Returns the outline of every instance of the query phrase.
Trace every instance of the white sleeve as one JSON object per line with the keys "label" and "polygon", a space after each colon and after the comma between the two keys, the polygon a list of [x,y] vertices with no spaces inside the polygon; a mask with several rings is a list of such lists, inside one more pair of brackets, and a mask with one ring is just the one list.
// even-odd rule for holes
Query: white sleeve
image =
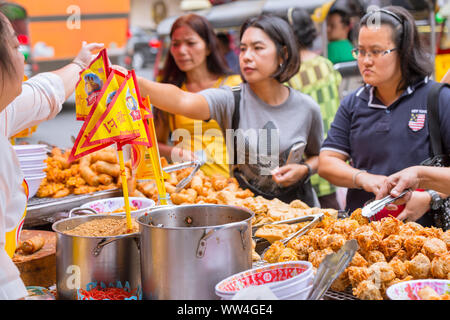
{"label": "white sleeve", "polygon": [[29,128],[42,122],[53,118],[61,111],[63,103],[65,99],[65,93],[63,81],[58,75],[48,72],[37,75],[24,82],[22,86],[22,93],[1,113],[6,113],[0,118],[3,123],[0,123],[0,127],[3,125],[5,129],[4,133],[9,138],[23,130]]}

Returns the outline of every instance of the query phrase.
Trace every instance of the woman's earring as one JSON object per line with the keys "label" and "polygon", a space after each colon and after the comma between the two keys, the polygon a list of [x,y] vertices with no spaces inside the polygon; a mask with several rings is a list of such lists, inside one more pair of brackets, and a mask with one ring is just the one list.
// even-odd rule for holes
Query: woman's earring
{"label": "woman's earring", "polygon": [[279,67],[282,68],[283,64],[281,63],[280,62]]}

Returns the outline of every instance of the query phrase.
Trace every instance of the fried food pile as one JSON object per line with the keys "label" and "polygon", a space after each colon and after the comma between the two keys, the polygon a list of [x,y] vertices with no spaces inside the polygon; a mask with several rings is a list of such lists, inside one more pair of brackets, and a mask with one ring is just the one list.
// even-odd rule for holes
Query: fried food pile
{"label": "fried food pile", "polygon": [[[65,150],[65,152],[58,148],[53,148],[50,156],[45,160],[47,168],[43,170],[46,172],[46,178],[44,178],[36,194],[37,197],[43,198],[45,197],[58,198],[66,196],[70,194],[84,194],[104,190],[115,189],[121,186],[120,167],[118,163],[116,151],[113,147],[108,147],[85,156],[69,164],[68,159],[71,150]],[[131,180],[131,164],[127,162],[125,168],[127,176]]]}
{"label": "fried food pile", "polygon": [[362,210],[358,209],[348,218],[339,220],[331,217],[326,217],[315,227],[302,236],[293,239],[285,246],[279,241],[275,241],[269,248],[264,257],[267,262],[271,263],[295,260],[305,260],[311,262],[316,269],[320,264],[327,254],[338,251],[347,240],[356,239],[358,243],[359,248],[350,264],[330,288],[336,291],[345,291],[350,285],[354,295],[360,299],[373,300],[382,300],[387,298],[386,290],[389,286],[402,281],[431,278],[442,279],[450,279],[450,230],[445,232],[441,229],[432,227],[428,228],[413,222],[404,223],[392,217],[386,217],[379,221],[370,222],[360,214]]}

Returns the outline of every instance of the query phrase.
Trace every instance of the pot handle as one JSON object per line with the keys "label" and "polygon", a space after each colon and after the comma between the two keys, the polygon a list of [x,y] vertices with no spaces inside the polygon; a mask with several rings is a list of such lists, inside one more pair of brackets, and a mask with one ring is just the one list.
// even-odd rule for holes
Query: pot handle
{"label": "pot handle", "polygon": [[140,250],[140,245],[139,243],[140,235],[139,233],[137,234],[127,234],[116,237],[110,239],[104,238],[98,242],[94,249],[93,249],[92,253],[94,256],[98,256],[103,248],[104,247],[109,244],[116,241],[126,238],[130,237],[134,238],[135,241],[139,250]]}
{"label": "pot handle", "polygon": [[[86,207],[87,208],[83,208],[79,207],[78,208],[74,208],[70,210],[68,217],[69,218],[73,217],[72,216],[72,214],[81,215],[98,214],[94,209]],[[87,212],[89,213],[86,213]]]}
{"label": "pot handle", "polygon": [[206,229],[204,234],[200,240],[198,245],[196,254],[197,258],[201,258],[203,257],[206,250],[207,241],[211,236],[217,232],[227,229],[231,228],[235,228],[241,225],[239,229],[240,235],[244,250],[245,250],[246,247],[244,235],[245,231],[249,228],[246,222],[241,222],[239,223],[234,223],[214,228],[208,231],[206,231]]}

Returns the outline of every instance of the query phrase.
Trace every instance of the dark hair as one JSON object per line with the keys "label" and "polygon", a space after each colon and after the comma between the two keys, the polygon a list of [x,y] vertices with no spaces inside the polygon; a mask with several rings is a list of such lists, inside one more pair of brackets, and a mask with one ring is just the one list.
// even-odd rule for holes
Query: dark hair
{"label": "dark hair", "polygon": [[230,42],[230,40],[226,34],[222,32],[218,32],[220,33],[217,33],[217,39],[226,46],[229,46]]}
{"label": "dark hair", "polygon": [[[219,50],[217,38],[211,25],[207,19],[197,14],[187,14],[180,17],[173,23],[170,34],[171,38],[174,31],[182,26],[188,26],[193,30],[205,41],[206,45],[210,50],[210,53],[206,59],[207,66],[208,70],[214,74],[221,75],[227,75],[232,73],[228,67],[225,59]],[[169,50],[162,73],[162,82],[166,83],[170,83],[180,87],[185,80],[186,77],[185,72],[181,71],[176,64],[174,59]]]}
{"label": "dark hair", "polygon": [[[258,28],[265,32],[275,44],[277,50],[277,54],[282,60],[281,66],[278,69],[271,77],[277,79],[281,84],[287,81],[299,71],[300,65],[300,59],[297,41],[295,40],[295,36],[291,28],[287,22],[281,18],[267,14],[247,19],[241,27],[240,32],[240,41],[244,33],[250,27]],[[242,77],[244,82],[246,80]]]}
{"label": "dark hair", "polygon": [[317,35],[317,30],[312,20],[310,14],[306,10],[299,8],[290,8],[287,13],[287,20],[291,26],[299,44],[300,48],[308,48],[312,47],[313,42]]}
{"label": "dark hair", "polygon": [[9,38],[11,35],[8,19],[4,14],[0,12],[0,62],[2,78],[2,83],[4,79],[5,71],[9,76],[16,72],[13,67],[12,60],[10,44],[10,40]]}
{"label": "dark hair", "polygon": [[350,14],[342,9],[333,9],[333,8],[328,12],[328,16],[332,15],[333,14],[338,14],[341,18],[341,22],[346,26],[350,26],[351,23],[350,18]]}
{"label": "dark hair", "polygon": [[431,75],[433,71],[433,66],[424,48],[421,40],[413,16],[404,8],[397,6],[388,6],[376,11],[372,11],[363,16],[360,22],[360,28],[363,26],[369,27],[371,22],[377,22],[391,27],[393,36],[392,40],[395,44],[400,60],[402,77],[397,90],[404,90],[410,85],[416,83],[425,77]]}

